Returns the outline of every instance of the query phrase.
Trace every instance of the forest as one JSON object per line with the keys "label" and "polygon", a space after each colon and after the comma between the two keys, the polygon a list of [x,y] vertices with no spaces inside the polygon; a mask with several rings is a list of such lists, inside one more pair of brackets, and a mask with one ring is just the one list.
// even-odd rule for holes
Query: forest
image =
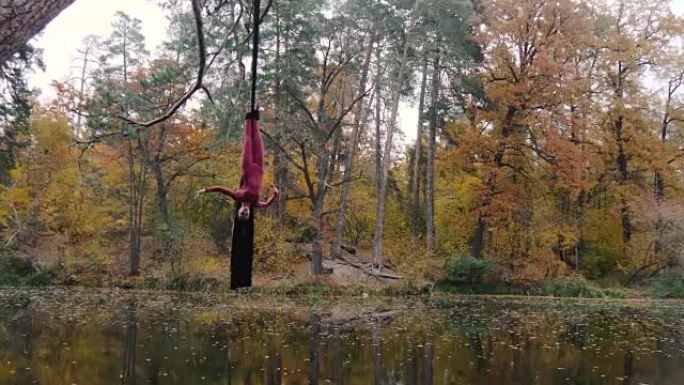
{"label": "forest", "polygon": [[[266,153],[264,186],[275,185],[281,193],[274,206],[257,211],[254,256],[256,287],[308,281],[347,285],[397,283],[421,286],[507,287],[525,292],[537,286],[563,283],[581,293],[606,287],[639,290],[653,289],[660,296],[684,296],[684,17],[673,12],[669,0],[288,0],[262,0],[257,94]],[[253,3],[242,0],[160,0],[170,24],[162,47],[147,47],[137,16],[118,12],[109,35],[88,37],[75,49],[77,77],[52,83],[56,97],[46,102],[27,84],[28,75],[42,67],[40,52],[25,44],[9,55],[0,52],[0,283],[179,288],[213,285],[228,279],[234,204],[216,194],[195,194],[206,186],[239,187],[243,120],[250,96]],[[402,129],[407,110],[417,110],[417,124],[408,132]]]}

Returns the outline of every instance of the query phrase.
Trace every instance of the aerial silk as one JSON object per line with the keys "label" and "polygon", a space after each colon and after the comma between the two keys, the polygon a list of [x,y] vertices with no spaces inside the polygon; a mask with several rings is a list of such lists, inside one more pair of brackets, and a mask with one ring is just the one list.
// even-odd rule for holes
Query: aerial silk
{"label": "aerial silk", "polygon": [[[255,210],[250,210],[249,218],[241,221],[238,217],[239,202],[235,202],[233,221],[233,227],[231,248],[230,271],[230,285],[233,290],[243,287],[251,287],[252,283],[253,252],[254,248],[254,231],[255,227],[254,214]],[[243,180],[240,187],[243,187]]]}
{"label": "aerial silk", "polygon": [[[235,207],[233,221],[233,229],[231,249],[231,277],[230,275],[231,287],[233,290],[244,287],[251,287],[252,283],[253,252],[254,250],[254,208],[250,212],[248,220],[239,220],[238,217],[239,202],[235,202]],[[252,128],[253,132],[259,133],[259,120],[258,108],[256,104],[256,83],[258,54],[260,15],[261,11],[260,6],[260,0],[253,0],[253,33],[251,76],[251,102],[250,111],[245,120],[245,132],[249,132],[247,124],[252,124]],[[242,179],[240,188],[244,187],[245,180]]]}

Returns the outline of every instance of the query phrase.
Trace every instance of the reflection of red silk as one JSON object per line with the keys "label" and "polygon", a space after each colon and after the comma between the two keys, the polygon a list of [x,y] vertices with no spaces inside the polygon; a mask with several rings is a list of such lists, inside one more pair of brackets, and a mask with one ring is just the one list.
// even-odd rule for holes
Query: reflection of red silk
{"label": "reflection of red silk", "polygon": [[248,203],[257,207],[268,207],[275,200],[272,198],[265,202],[259,200],[263,177],[264,153],[264,148],[259,129],[258,112],[256,111],[246,116],[241,164],[242,184],[240,188],[236,191],[220,186],[214,186],[206,188],[205,191],[210,192],[218,192],[228,196],[238,202]]}

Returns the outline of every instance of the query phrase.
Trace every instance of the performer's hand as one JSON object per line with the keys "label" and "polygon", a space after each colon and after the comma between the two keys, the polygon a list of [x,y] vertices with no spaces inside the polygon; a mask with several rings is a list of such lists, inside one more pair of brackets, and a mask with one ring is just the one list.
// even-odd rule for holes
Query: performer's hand
{"label": "performer's hand", "polygon": [[205,193],[206,191],[205,189],[201,189],[197,191],[195,195],[195,199],[199,198],[200,195]]}
{"label": "performer's hand", "polygon": [[275,197],[279,197],[279,191],[277,187],[273,185],[272,185],[269,187],[273,190],[273,194]]}

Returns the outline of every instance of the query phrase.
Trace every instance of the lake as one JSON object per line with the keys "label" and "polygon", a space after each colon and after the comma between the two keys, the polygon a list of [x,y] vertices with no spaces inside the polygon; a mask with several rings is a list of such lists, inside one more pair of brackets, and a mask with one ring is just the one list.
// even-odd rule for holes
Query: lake
{"label": "lake", "polygon": [[171,294],[151,292],[0,289],[0,384],[92,385],[111,384],[219,384],[230,385],[317,384],[398,384],[415,385],[482,384],[634,384],[671,385],[684,383],[684,302],[590,301],[548,299],[456,297],[422,298],[367,298],[324,299],[312,297],[296,298],[251,295]]}

